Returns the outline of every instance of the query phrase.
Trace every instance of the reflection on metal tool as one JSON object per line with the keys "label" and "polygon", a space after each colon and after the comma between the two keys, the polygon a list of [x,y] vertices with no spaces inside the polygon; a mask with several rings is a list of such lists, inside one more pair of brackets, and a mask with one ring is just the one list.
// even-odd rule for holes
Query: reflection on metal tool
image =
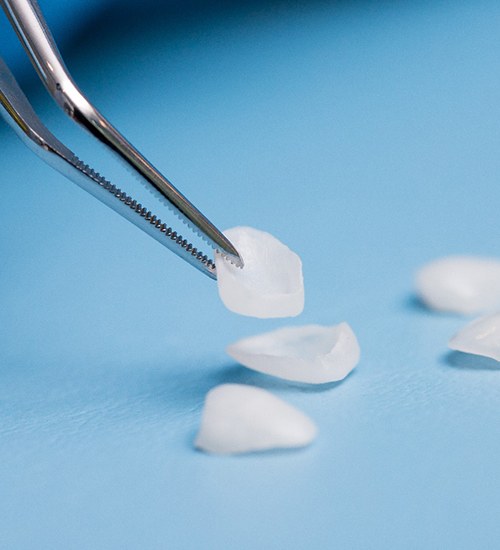
{"label": "reflection on metal tool", "polygon": [[[78,88],[67,70],[39,8],[35,0],[0,0],[2,6],[45,86],[53,98],[68,116],[85,128],[100,142],[117,154],[140,179],[160,202],[167,205],[191,230],[201,236],[213,249],[217,250],[235,265],[242,267],[243,263],[236,249],[222,233],[190,202],[135,148],[107,121]],[[193,247],[190,242],[146,208],[103,177],[82,161],[47,129],[37,116],[6,64],[0,57],[0,113],[29,147],[34,152],[50,165],[178,255],[210,277],[216,279],[215,263],[209,256]]]}

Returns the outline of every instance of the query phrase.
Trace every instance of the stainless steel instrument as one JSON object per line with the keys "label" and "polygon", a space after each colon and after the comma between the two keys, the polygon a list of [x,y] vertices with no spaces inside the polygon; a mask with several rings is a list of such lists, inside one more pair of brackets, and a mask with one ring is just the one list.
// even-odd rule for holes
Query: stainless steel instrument
{"label": "stainless steel instrument", "polygon": [[[212,247],[237,266],[242,267],[243,263],[236,249],[222,233],[185,197],[117,130],[108,122],[79,89],[66,68],[50,31],[35,0],[0,0],[2,6],[40,77],[52,97],[68,116],[87,130],[101,143],[119,156],[152,192],[157,199],[168,206],[189,228],[199,235]],[[34,153],[65,176],[211,278],[216,279],[216,268],[212,258],[198,250],[168,224],[163,222],[145,206],[140,204],[81,160],[46,128],[36,114],[4,61],[0,57],[0,113]]]}

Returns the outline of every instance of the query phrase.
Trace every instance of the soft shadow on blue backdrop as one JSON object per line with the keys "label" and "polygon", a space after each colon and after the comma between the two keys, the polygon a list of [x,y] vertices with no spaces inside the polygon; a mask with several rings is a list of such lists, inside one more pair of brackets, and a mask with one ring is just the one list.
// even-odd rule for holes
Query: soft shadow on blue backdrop
{"label": "soft shadow on blue backdrop", "polygon": [[[0,130],[0,174],[3,205],[0,230],[0,548],[156,549],[493,548],[498,540],[500,374],[494,365],[446,353],[446,340],[465,320],[428,313],[412,299],[412,276],[421,263],[448,253],[498,254],[500,146],[500,5],[494,0],[427,2],[268,2],[149,10],[127,6],[116,21],[106,8],[73,33],[77,20],[65,2],[44,2],[69,66],[79,84],[112,122],[222,228],[244,223],[271,231],[303,256],[306,286],[306,310],[299,319],[267,322],[235,316],[223,308],[210,281],[35,159],[3,124]],[[192,444],[205,392],[221,382],[244,382],[270,389],[310,414],[321,428],[317,443],[305,451],[234,458],[209,457],[193,451]],[[347,319],[359,336],[363,357],[358,369],[344,383],[310,390],[254,374],[233,364],[223,352],[227,342],[288,323],[335,323]],[[121,183],[122,170],[59,112],[26,69],[17,64],[31,98],[48,125],[84,158]],[[3,42],[14,65],[13,42]]]}

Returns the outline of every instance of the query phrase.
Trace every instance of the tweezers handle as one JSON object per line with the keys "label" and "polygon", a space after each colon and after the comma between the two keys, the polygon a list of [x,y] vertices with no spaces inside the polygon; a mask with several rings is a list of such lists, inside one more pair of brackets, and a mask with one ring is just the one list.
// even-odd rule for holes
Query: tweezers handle
{"label": "tweezers handle", "polygon": [[170,227],[153,214],[82,161],[47,129],[38,117],[4,61],[0,57],[0,114],[30,149],[44,161],[76,184],[179,256],[211,278],[216,279],[215,263],[190,245]]}
{"label": "tweezers handle", "polygon": [[238,252],[222,233],[196,208],[114,128],[83,94],[70,76],[49,29],[35,0],[0,0],[0,4],[4,9],[47,89],[57,103],[71,118],[84,127],[101,142],[113,150],[165,200],[194,229],[198,231],[216,248],[228,256],[238,265],[242,265]]}

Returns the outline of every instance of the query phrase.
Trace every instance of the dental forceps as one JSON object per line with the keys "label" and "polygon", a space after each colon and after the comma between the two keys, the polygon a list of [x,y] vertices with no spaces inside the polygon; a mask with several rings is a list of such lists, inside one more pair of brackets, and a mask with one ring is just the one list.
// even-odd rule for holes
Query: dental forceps
{"label": "dental forceps", "polygon": [[[52,97],[68,116],[88,131],[101,143],[117,154],[140,179],[158,200],[164,204],[192,230],[200,236],[213,248],[238,267],[243,267],[243,262],[236,249],[222,233],[192,204],[136,149],[106,119],[92,104],[78,88],[67,69],[36,0],[0,0],[1,5],[16,32],[39,76]],[[30,149],[51,166],[195,267],[210,277],[216,279],[215,262],[205,254],[194,247],[168,224],[164,223],[146,207],[136,201],[81,160],[46,128],[36,114],[4,61],[0,58],[0,113]]]}

